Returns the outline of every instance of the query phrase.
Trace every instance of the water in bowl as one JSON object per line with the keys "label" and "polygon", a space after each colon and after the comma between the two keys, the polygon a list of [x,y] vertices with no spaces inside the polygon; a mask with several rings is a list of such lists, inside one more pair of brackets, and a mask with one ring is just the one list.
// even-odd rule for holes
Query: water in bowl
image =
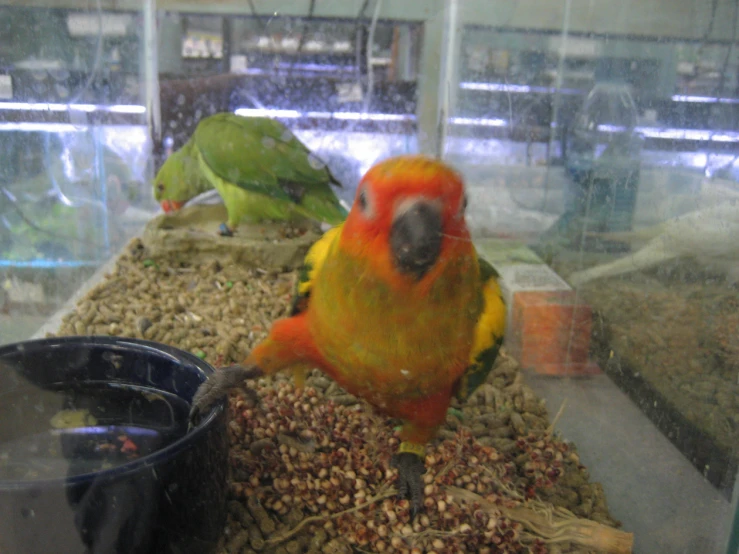
{"label": "water in bowl", "polygon": [[4,428],[0,436],[0,481],[20,481],[69,478],[115,467],[162,449],[187,433],[189,404],[178,396],[148,387],[106,382],[93,382],[73,385],[63,384],[47,387],[42,391],[16,395],[15,400],[10,403],[6,400],[0,408],[0,421]]}

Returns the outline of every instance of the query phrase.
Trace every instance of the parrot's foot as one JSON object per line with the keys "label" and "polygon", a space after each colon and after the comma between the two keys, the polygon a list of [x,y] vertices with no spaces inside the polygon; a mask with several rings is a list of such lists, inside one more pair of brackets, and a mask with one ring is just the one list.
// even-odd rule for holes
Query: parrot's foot
{"label": "parrot's foot", "polygon": [[410,507],[411,521],[413,521],[422,508],[423,502],[423,486],[421,477],[426,471],[424,459],[416,453],[408,452],[398,452],[391,459],[391,466],[398,468],[398,496],[401,498],[408,498],[410,502]]}
{"label": "parrot's foot", "polygon": [[[237,365],[233,365],[217,369],[213,375],[200,385],[192,400],[190,414],[190,421],[192,425],[196,424],[202,414],[206,412],[208,408],[231,389],[241,384],[244,380],[257,378],[263,376],[264,372],[259,368],[253,365],[247,366]],[[254,402],[256,405],[256,392],[250,390],[246,393],[251,395]]]}
{"label": "parrot's foot", "polygon": [[234,233],[232,229],[225,223],[221,223],[219,227],[219,231],[218,232],[220,236],[232,237]]}

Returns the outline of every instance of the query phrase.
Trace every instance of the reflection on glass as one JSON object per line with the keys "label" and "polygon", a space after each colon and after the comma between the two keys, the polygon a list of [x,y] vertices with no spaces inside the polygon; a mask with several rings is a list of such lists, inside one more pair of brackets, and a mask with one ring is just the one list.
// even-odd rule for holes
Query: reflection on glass
{"label": "reflection on glass", "polygon": [[[487,390],[494,414],[476,429],[469,418],[447,431],[469,426],[524,476],[523,431],[546,429],[564,398],[569,402],[555,428],[578,448],[567,455],[570,486],[543,491],[540,497],[593,522],[620,519],[636,539],[635,552],[724,552],[736,503],[739,432],[739,163],[739,49],[736,44],[739,7],[734,2],[617,4],[538,1],[524,3],[436,2],[259,2],[192,4],[137,2],[47,8],[16,5],[0,7],[0,344],[28,338],[105,263],[120,262],[110,278],[97,274],[69,316],[45,329],[66,334],[106,334],[137,337],[178,346],[217,366],[240,362],[286,308],[303,250],[286,255],[275,268],[242,254],[223,256],[217,223],[226,220],[217,191],[165,219],[154,199],[154,176],[166,159],[186,144],[202,119],[220,112],[247,118],[268,117],[281,121],[344,186],[334,191],[345,204],[353,203],[360,178],[376,163],[395,155],[421,152],[440,156],[464,175],[468,197],[466,218],[479,252],[499,270],[509,310],[506,353],[511,364]],[[240,465],[230,483],[229,500],[240,503],[229,520],[228,538],[249,533],[246,498],[272,483],[253,483]],[[241,239],[305,250],[311,236],[305,229],[245,226]],[[180,250],[168,258],[152,247],[151,237],[176,238],[178,228],[198,229],[197,202],[208,203],[207,233],[179,241]],[[291,488],[269,500],[270,519],[287,526]],[[31,477],[38,466],[4,457],[0,469]],[[567,552],[567,545],[530,543],[531,551]],[[99,421],[105,402],[97,393],[88,410]],[[248,458],[237,428],[232,428],[231,446]],[[527,394],[504,396],[525,381]],[[374,537],[357,546],[371,550],[381,538]],[[49,446],[33,439],[21,449]],[[144,29],[154,27],[157,35],[147,42]],[[385,552],[394,547],[390,536],[382,538]],[[547,413],[539,409],[538,396],[547,398]],[[328,524],[326,542],[339,532]]]}

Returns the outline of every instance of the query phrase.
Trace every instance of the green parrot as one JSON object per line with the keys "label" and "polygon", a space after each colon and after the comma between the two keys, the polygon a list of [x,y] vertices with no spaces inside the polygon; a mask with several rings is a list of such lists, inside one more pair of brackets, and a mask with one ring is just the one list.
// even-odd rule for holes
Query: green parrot
{"label": "green parrot", "polygon": [[341,186],[328,169],[289,129],[276,120],[264,117],[246,117],[224,112],[201,119],[187,143],[167,159],[158,172],[154,182],[154,195],[166,213],[177,210],[190,199],[213,188],[218,191],[227,209],[228,221],[220,225],[219,234],[230,237],[242,221],[258,222],[266,220],[289,221],[295,218],[307,218],[334,225],[343,222],[347,214],[330,185]]}

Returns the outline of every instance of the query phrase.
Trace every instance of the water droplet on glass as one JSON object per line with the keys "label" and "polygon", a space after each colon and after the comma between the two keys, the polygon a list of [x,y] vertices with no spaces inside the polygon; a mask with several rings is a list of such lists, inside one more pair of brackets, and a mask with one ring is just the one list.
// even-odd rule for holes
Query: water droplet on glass
{"label": "water droplet on glass", "polygon": [[264,137],[263,137],[261,142],[265,148],[270,149],[274,148],[276,144],[276,142],[272,137],[266,136]]}
{"label": "water droplet on glass", "polygon": [[294,135],[293,134],[290,130],[286,129],[285,129],[280,138],[282,142],[288,142],[292,140]]}
{"label": "water droplet on glass", "polygon": [[66,81],[69,77],[69,71],[62,69],[58,69],[56,70],[49,70],[49,74],[55,81],[59,82]]}
{"label": "water droplet on glass", "polygon": [[69,91],[67,87],[63,85],[59,84],[58,83],[55,87],[57,94],[60,98],[67,98],[69,95]]}
{"label": "water droplet on glass", "polygon": [[308,154],[308,162],[311,167],[316,170],[320,170],[325,168],[325,164],[318,158],[312,154]]}
{"label": "water droplet on glass", "polygon": [[178,105],[182,106],[183,105],[185,104],[186,100],[185,96],[183,94],[179,94],[176,101]]}

